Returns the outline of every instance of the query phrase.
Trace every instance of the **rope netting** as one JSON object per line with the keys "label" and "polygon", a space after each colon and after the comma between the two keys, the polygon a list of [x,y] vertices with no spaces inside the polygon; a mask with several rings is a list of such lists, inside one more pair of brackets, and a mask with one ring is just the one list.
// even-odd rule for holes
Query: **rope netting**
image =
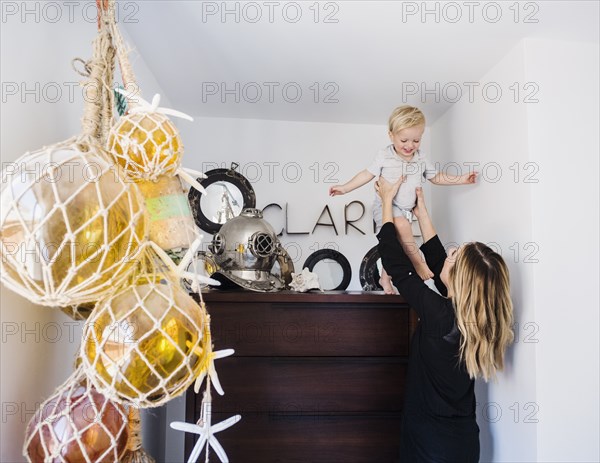
{"label": "rope netting", "polygon": [[150,247],[140,269],[129,284],[99,302],[86,322],[81,352],[83,367],[88,377],[99,391],[117,402],[133,404],[137,407],[154,407],[159,406],[184,392],[202,371],[207,370],[211,346],[209,317],[203,304],[199,304],[182,289],[172,271],[166,267]]}
{"label": "rope netting", "polygon": [[127,412],[123,406],[107,399],[91,386],[81,368],[77,368],[73,374],[39,408],[27,427],[23,453],[29,463],[68,463],[79,462],[84,463],[117,462],[127,447],[129,433]]}
{"label": "rope netting", "polygon": [[156,112],[137,113],[123,116],[110,132],[108,139],[107,149],[115,158],[116,162],[124,168],[130,178],[134,180],[153,180],[162,175],[175,175],[179,169],[183,148],[179,133],[171,121],[163,114]]}
{"label": "rope netting", "polygon": [[[87,77],[81,135],[26,154],[2,173],[0,228],[1,279],[5,285],[35,303],[60,307],[75,319],[87,319],[81,346],[81,363],[71,377],[44,404],[28,425],[23,453],[29,461],[49,463],[98,462],[153,462],[141,446],[139,408],[159,406],[184,392],[195,380],[198,388],[204,377],[214,378],[217,390],[222,393],[213,361],[233,352],[213,352],[209,318],[200,290],[202,284],[219,284],[204,275],[188,271],[203,238],[194,222],[182,181],[205,193],[196,179],[203,174],[181,167],[183,147],[178,131],[166,115],[192,119],[176,111],[158,107],[160,99],[157,94],[151,104],[142,100],[115,17],[115,1],[97,0],[99,29],[91,61],[83,62],[82,76]],[[129,111],[114,125],[113,115],[114,99],[113,86],[115,61],[118,57],[125,88],[135,87],[138,98],[127,95]],[[182,278],[187,280],[192,290],[200,294],[199,304],[181,288]],[[176,265],[167,252],[177,256]],[[129,407],[130,421],[124,407]]]}
{"label": "rope netting", "polygon": [[[124,282],[133,269],[134,259],[146,237],[146,221],[142,196],[99,151],[93,152],[94,143],[79,137],[27,154],[18,160],[13,171],[2,173],[0,232],[1,273],[3,284],[35,303],[51,306],[63,306],[95,301],[109,289]],[[88,151],[81,151],[82,143],[87,143]]]}
{"label": "rope netting", "polygon": [[129,59],[129,51],[115,21],[110,26],[125,90],[116,89],[125,96],[130,110],[112,128],[108,136],[107,149],[114,158],[116,163],[122,166],[129,178],[135,181],[155,181],[162,176],[179,176],[195,189],[207,193],[195,178],[204,177],[203,173],[181,167],[181,160],[183,153],[183,144],[178,130],[166,115],[169,115],[193,121],[191,117],[181,112],[171,109],[159,107],[160,96],[155,94],[151,104],[144,100]]}
{"label": "rope netting", "polygon": [[94,57],[88,65],[90,78],[85,85],[87,95],[82,123],[83,132],[78,136],[24,155],[2,171],[0,230],[1,280],[10,288],[35,303],[51,306],[64,306],[96,301],[110,288],[122,283],[133,269],[134,257],[147,236],[143,199],[138,190],[128,182],[101,145],[112,122],[112,78],[115,54],[107,27],[102,27],[94,43]]}
{"label": "rope netting", "polygon": [[128,91],[124,92],[130,109],[128,114],[121,117],[119,121],[112,129],[108,138],[107,149],[114,157],[116,162],[124,168],[130,178],[136,181],[141,180],[153,180],[162,175],[175,175],[180,168],[183,145],[177,129],[163,112],[171,112],[181,117],[191,118],[175,111],[158,108],[159,97],[151,105],[141,98],[141,92],[129,60],[129,53],[117,24],[113,23],[111,27],[111,32],[116,45],[117,54],[124,87]]}

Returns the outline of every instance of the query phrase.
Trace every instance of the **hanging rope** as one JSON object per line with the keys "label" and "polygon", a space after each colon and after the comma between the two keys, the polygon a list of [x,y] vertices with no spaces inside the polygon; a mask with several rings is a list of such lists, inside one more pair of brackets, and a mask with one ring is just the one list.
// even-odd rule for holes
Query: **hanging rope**
{"label": "hanging rope", "polygon": [[110,5],[108,0],[96,0],[97,11],[98,13],[97,18],[97,22],[98,30],[100,30],[101,29],[102,21],[103,14],[108,14]]}
{"label": "hanging rope", "polygon": [[127,449],[130,451],[135,451],[139,449],[142,444],[141,427],[141,418],[139,409],[135,407],[131,406],[129,410],[128,416],[129,428],[129,439],[127,443]]}
{"label": "hanging rope", "polygon": [[[120,31],[115,21],[110,22],[110,29],[116,50],[119,65],[125,90],[138,96],[141,96],[138,84],[130,62],[128,57],[129,51],[127,48]],[[112,10],[114,17],[115,0],[107,0],[109,4],[109,10]],[[127,99],[130,108],[135,106],[136,102],[131,98]]]}
{"label": "hanging rope", "polygon": [[106,28],[102,28],[94,44],[94,52],[92,60],[88,65],[91,69],[90,78],[85,88],[85,96],[84,115],[82,120],[83,134],[91,137],[99,141],[103,146],[112,124],[112,108],[113,102],[112,87],[115,51],[112,46],[110,33]]}
{"label": "hanging rope", "polygon": [[[115,22],[114,7],[110,6],[108,0],[97,0],[98,14],[98,34],[93,44],[93,56],[88,62],[76,57],[72,62],[73,69],[82,76],[88,79],[84,86],[84,114],[82,120],[82,139],[91,138],[103,146],[113,123],[113,107],[114,103],[113,84],[116,52],[113,43],[111,25]],[[83,66],[83,70],[78,69],[78,64]]]}

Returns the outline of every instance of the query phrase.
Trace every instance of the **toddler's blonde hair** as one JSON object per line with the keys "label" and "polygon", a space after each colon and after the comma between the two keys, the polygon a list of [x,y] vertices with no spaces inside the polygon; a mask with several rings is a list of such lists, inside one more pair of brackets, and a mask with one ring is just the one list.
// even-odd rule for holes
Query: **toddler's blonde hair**
{"label": "toddler's blonde hair", "polygon": [[418,108],[407,105],[396,107],[389,117],[388,126],[390,132],[395,133],[403,129],[414,127],[414,126],[425,125],[425,116]]}

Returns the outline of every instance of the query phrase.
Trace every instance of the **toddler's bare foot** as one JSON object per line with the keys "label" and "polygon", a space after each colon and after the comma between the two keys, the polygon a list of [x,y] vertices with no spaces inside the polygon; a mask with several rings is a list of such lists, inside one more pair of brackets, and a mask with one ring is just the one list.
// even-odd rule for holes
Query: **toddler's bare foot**
{"label": "toddler's bare foot", "polygon": [[382,287],[386,295],[387,294],[394,294],[396,293],[395,288],[394,288],[390,277],[386,275],[387,276],[382,276],[379,281],[379,283]]}
{"label": "toddler's bare foot", "polygon": [[421,262],[421,263],[417,265],[415,269],[419,276],[425,281],[430,279],[434,277],[433,273],[425,262]]}

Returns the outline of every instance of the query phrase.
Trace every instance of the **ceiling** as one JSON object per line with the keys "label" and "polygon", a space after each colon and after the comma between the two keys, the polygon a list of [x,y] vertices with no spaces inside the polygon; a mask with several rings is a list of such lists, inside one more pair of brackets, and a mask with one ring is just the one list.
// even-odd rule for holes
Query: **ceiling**
{"label": "ceiling", "polygon": [[[431,123],[453,104],[441,92],[437,103],[434,94],[423,95],[421,91],[454,82],[466,92],[465,82],[476,82],[520,40],[527,37],[593,42],[599,41],[599,1],[557,1],[513,2],[468,2],[341,1],[333,2],[213,2],[172,1],[137,1],[138,10],[121,16],[121,23],[136,53],[141,55],[174,108],[196,116],[374,124],[382,124],[394,106],[407,103],[423,107]],[[423,18],[424,8],[431,12]],[[156,89],[145,89],[148,95]]]}

